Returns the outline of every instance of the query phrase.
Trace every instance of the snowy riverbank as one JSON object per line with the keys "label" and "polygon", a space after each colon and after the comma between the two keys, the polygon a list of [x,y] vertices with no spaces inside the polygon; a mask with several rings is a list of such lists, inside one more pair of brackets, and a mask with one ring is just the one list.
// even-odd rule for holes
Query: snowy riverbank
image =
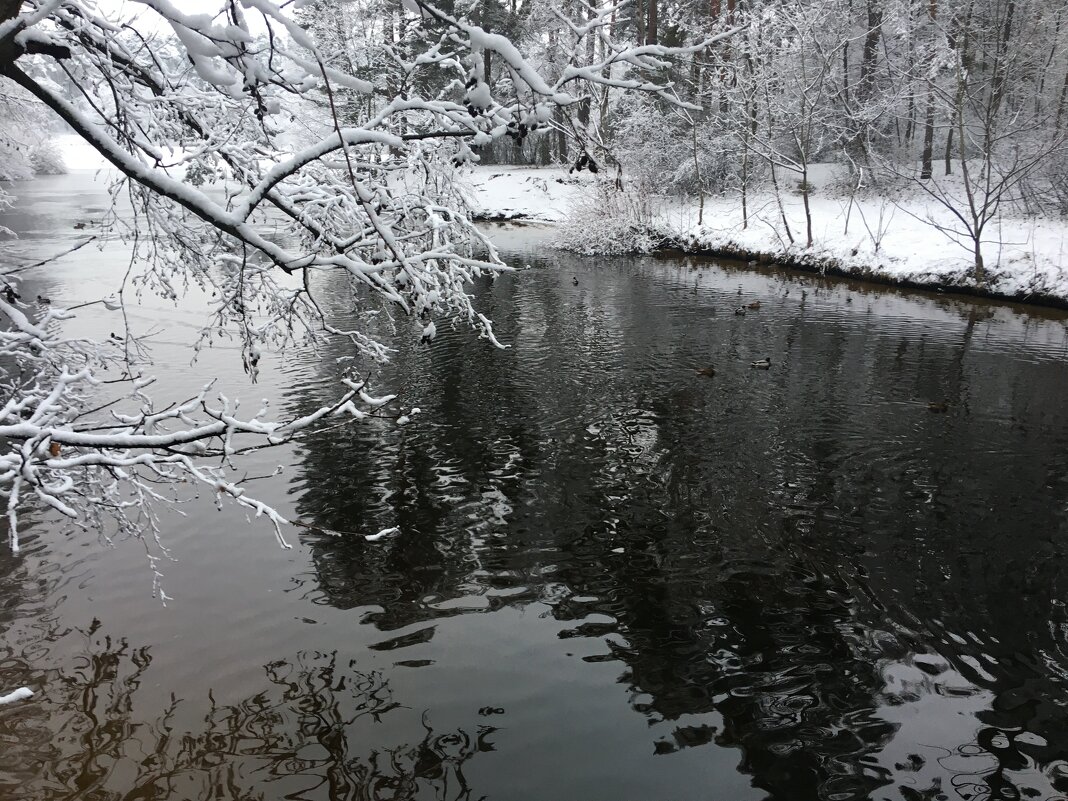
{"label": "snowy riverbank", "polygon": [[[799,191],[782,192],[783,211],[795,242],[791,243],[772,192],[753,192],[749,199],[749,224],[744,229],[739,196],[706,197],[702,214],[696,204],[671,199],[644,200],[651,213],[646,223],[664,244],[691,253],[704,253],[897,284],[942,289],[1016,300],[1068,306],[1068,223],[1059,219],[1004,216],[991,224],[983,242],[988,281],[979,287],[972,278],[972,241],[951,232],[961,227],[950,212],[915,188],[901,188],[886,197],[869,193],[850,199],[833,167],[814,169],[810,199],[813,223],[813,247],[806,247],[803,199]],[[594,182],[590,175],[570,176],[564,168],[537,169],[486,166],[474,169],[468,177],[474,207],[483,219],[525,219],[558,223],[584,216],[570,234],[592,229],[599,222],[590,212]]]}
{"label": "snowy riverbank", "polygon": [[[702,253],[896,284],[941,289],[1028,302],[1068,306],[1068,221],[1048,218],[1004,216],[992,223],[983,243],[989,280],[980,288],[972,278],[971,241],[950,233],[960,226],[951,212],[912,187],[887,195],[868,194],[850,199],[841,174],[834,167],[819,165],[812,171],[810,203],[813,222],[813,247],[805,247],[805,220],[802,195],[795,190],[782,192],[783,212],[795,241],[790,244],[774,195],[768,191],[750,193],[748,226],[743,228],[741,202],[737,195],[706,197],[702,213],[697,203],[668,198],[642,198],[650,217],[645,221],[660,242],[688,253]],[[479,165],[464,176],[471,205],[478,219],[573,223],[571,233],[592,230],[604,220],[597,217],[597,177],[586,172],[570,174],[567,169]],[[66,163],[75,170],[107,167],[99,155],[77,137],[59,137]]]}

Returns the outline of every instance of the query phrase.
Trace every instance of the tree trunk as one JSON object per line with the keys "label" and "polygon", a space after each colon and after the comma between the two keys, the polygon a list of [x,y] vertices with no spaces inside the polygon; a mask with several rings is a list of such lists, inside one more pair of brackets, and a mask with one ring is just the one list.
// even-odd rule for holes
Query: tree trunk
{"label": "tree trunk", "polygon": [[860,76],[856,92],[859,101],[867,100],[871,95],[874,83],[875,68],[883,18],[882,0],[867,0],[867,23],[868,29],[864,39]]}
{"label": "tree trunk", "polygon": [[[591,116],[592,96],[592,91],[588,91],[586,95],[578,104],[578,119],[581,126],[583,135],[588,134]],[[592,64],[595,59],[595,53],[594,49],[596,40],[596,36],[590,35],[586,37],[586,64]],[[594,12],[591,8],[588,12],[587,22],[592,21],[594,17]]]}
{"label": "tree trunk", "polygon": [[577,105],[577,116],[578,122],[584,134],[588,131],[590,119],[591,96],[587,95],[580,100]]}
{"label": "tree trunk", "polygon": [[648,8],[648,21],[646,33],[646,44],[654,45],[658,43],[658,0],[647,0]]}
{"label": "tree trunk", "polygon": [[[933,174],[934,107],[934,94],[933,87],[928,81],[927,89],[924,136],[920,179],[929,180]],[[938,5],[937,0],[929,0],[928,13],[932,23],[936,22]],[[925,60],[929,67],[931,57]]]}
{"label": "tree trunk", "polygon": [[920,178],[925,180],[931,178],[933,173],[934,113],[934,91],[929,87],[927,92],[924,137]]}
{"label": "tree trunk", "polygon": [[850,107],[850,80],[849,43],[848,40],[843,43],[842,50],[842,90],[844,105],[847,111]]}
{"label": "tree trunk", "polygon": [[782,202],[781,191],[777,177],[774,162],[770,162],[770,174],[781,220],[788,238],[792,246],[795,242]]}
{"label": "tree trunk", "polygon": [[914,138],[915,118],[915,93],[910,90],[906,121],[906,125],[904,133],[904,143],[911,146]]}
{"label": "tree trunk", "polygon": [[999,111],[1005,95],[1008,76],[1008,65],[1012,32],[1012,25],[1015,9],[1015,4],[1013,0],[1008,1],[1004,21],[1000,35],[991,82],[991,118],[996,117]]}
{"label": "tree trunk", "polygon": [[1064,9],[1062,8],[1057,10],[1055,17],[1054,31],[1051,37],[1052,44],[1048,57],[1038,73],[1037,88],[1035,95],[1035,112],[1036,122],[1042,113],[1046,84],[1050,68],[1056,58],[1061,40],[1060,36],[1062,25],[1062,13]]}
{"label": "tree trunk", "polygon": [[1056,115],[1055,128],[1058,132],[1061,130],[1061,124],[1062,118],[1068,99],[1068,71],[1066,71],[1064,82],[1061,91]]}
{"label": "tree trunk", "polygon": [[748,214],[747,191],[749,179],[749,154],[748,141],[744,145],[741,173],[741,186],[742,226],[743,230],[748,229]]}
{"label": "tree trunk", "polygon": [[947,176],[951,175],[951,162],[954,134],[954,129],[950,126],[947,136],[944,159],[945,167],[945,175]]}
{"label": "tree trunk", "polygon": [[802,169],[802,195],[804,208],[806,219],[806,230],[807,248],[811,249],[813,245],[813,236],[812,217],[809,198],[810,194],[810,187],[808,177],[807,162]]}
{"label": "tree trunk", "polygon": [[565,132],[566,112],[561,107],[556,107],[553,114],[557,117],[558,123],[556,127],[557,141],[557,160],[562,163],[567,161],[568,154],[567,137]]}
{"label": "tree trunk", "polygon": [[698,225],[703,225],[704,197],[704,189],[702,180],[698,150],[697,125],[695,120],[691,126],[693,157],[695,172],[695,178],[699,194],[699,210]]}

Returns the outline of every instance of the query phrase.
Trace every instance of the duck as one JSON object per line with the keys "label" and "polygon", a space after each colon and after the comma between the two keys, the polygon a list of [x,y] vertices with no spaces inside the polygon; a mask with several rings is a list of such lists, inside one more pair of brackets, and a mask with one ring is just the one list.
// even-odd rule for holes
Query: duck
{"label": "duck", "polygon": [[695,372],[699,375],[709,377],[713,377],[715,374],[715,370],[713,366],[709,365],[703,367],[695,368]]}
{"label": "duck", "polygon": [[751,368],[762,369],[766,370],[770,369],[771,363],[770,357],[766,357],[762,359],[751,363]]}
{"label": "duck", "polygon": [[759,310],[761,307],[761,302],[758,300],[750,303],[747,308],[751,310]]}
{"label": "duck", "polygon": [[572,282],[574,286],[578,286],[579,284],[579,279],[578,281],[577,277],[573,277]]}
{"label": "duck", "polygon": [[735,315],[743,316],[746,314],[746,310],[744,306],[740,306],[735,309]]}
{"label": "duck", "polygon": [[927,403],[928,410],[933,413],[946,413],[949,409],[949,404],[946,402],[932,402]]}

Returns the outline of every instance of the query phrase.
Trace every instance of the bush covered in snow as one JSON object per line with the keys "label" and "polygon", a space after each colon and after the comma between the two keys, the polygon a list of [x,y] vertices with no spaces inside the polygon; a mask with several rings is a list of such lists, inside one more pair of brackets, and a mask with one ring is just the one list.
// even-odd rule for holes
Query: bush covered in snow
{"label": "bush covered in snow", "polygon": [[0,181],[17,181],[29,178],[36,174],[60,174],[66,171],[60,151],[51,140],[56,123],[44,106],[18,87],[6,86],[0,96]]}
{"label": "bush covered in snow", "polygon": [[620,189],[612,180],[600,180],[577,197],[560,229],[559,243],[567,249],[584,254],[605,254],[648,253],[660,246],[665,238],[657,221],[660,216],[658,199],[644,181],[632,182]]}

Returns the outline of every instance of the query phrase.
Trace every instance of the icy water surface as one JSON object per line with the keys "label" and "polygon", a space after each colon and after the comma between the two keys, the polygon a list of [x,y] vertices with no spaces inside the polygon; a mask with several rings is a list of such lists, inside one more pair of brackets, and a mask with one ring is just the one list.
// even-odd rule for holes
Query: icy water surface
{"label": "icy water surface", "polygon": [[[619,801],[1065,798],[1068,794],[1068,330],[1066,315],[673,260],[580,258],[553,252],[537,230],[500,229],[500,241],[513,263],[533,268],[480,285],[481,309],[496,321],[504,352],[442,324],[433,347],[419,346],[402,320],[395,361],[375,379],[424,411],[404,429],[378,422],[323,433],[247,466],[252,473],[284,460],[287,472],[254,488],[284,512],[318,529],[292,529],[293,550],[279,550],[270,531],[203,497],[164,519],[164,539],[176,561],[162,564],[169,606],[151,598],[152,573],[139,543],[102,544],[39,517],[19,557],[0,552],[0,691],[28,684],[38,695],[0,710],[0,799],[223,799],[449,799]],[[287,354],[249,387],[236,351],[221,343],[191,366],[175,347],[190,342],[201,312],[149,297],[131,325],[152,329],[164,389],[218,374],[252,403],[265,395],[293,413],[331,397],[337,352]],[[79,242],[107,205],[101,186],[80,174],[18,186],[24,210],[0,219],[25,239],[0,245],[5,263],[43,257]],[[125,250],[87,248],[34,274],[27,288],[71,305],[112,292],[97,276],[123,274]],[[82,311],[82,327],[120,325],[97,305]],[[399,525],[401,535],[370,544],[357,535]],[[341,287],[323,287],[338,309],[347,304]],[[760,300],[760,309],[736,316],[734,308]],[[771,370],[749,367],[767,355]]]}

